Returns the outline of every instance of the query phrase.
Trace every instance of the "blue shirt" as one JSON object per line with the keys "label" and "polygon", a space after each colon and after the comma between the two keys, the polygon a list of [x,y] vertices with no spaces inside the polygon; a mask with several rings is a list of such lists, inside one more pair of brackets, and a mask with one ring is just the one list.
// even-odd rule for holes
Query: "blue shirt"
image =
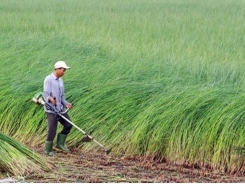
{"label": "blue shirt", "polygon": [[[47,107],[50,106],[54,109],[56,108],[59,111],[63,111],[64,107],[68,103],[65,99],[64,94],[64,87],[63,80],[62,78],[58,78],[53,74],[55,73],[52,73],[46,77],[44,81],[43,90],[43,96],[45,103],[49,104],[44,106],[45,111],[51,113],[56,113],[50,108]],[[49,101],[49,97],[55,97],[56,99],[56,107],[51,103]]]}

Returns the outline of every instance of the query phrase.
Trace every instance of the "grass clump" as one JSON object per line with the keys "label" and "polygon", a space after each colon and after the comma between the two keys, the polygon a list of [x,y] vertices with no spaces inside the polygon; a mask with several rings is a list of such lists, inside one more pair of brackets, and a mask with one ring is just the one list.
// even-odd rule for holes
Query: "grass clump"
{"label": "grass clump", "polygon": [[33,150],[31,150],[27,148],[26,147],[15,140],[6,135],[1,132],[0,133],[0,151],[1,155],[0,160],[0,169],[3,173],[2,175],[7,174],[7,175],[22,176],[27,175],[34,172],[43,172],[44,170],[48,170],[52,168],[53,167],[51,163],[50,163],[44,158]]}

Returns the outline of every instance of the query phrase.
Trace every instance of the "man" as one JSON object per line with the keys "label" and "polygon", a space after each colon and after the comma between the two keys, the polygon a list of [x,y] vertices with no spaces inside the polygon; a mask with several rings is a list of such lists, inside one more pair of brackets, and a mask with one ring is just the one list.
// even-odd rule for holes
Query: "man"
{"label": "man", "polygon": [[[65,146],[65,142],[68,134],[69,134],[72,127],[72,125],[56,114],[54,110],[60,111],[64,111],[65,108],[72,108],[72,104],[67,102],[65,99],[64,94],[64,86],[63,82],[62,77],[65,73],[67,69],[70,69],[70,67],[66,65],[67,64],[63,61],[57,61],[54,65],[54,70],[51,74],[46,77],[44,81],[43,92],[43,98],[45,102],[44,109],[46,113],[47,117],[48,125],[48,132],[46,141],[45,146],[45,153],[49,156],[53,156],[54,154],[53,149],[52,151],[53,146],[53,142],[56,135],[57,127],[59,122],[62,124],[63,128],[61,132],[57,134],[57,143],[56,148],[57,148],[63,151],[69,151],[69,149]],[[64,117],[65,117],[70,120],[70,119],[67,113],[63,113]]]}

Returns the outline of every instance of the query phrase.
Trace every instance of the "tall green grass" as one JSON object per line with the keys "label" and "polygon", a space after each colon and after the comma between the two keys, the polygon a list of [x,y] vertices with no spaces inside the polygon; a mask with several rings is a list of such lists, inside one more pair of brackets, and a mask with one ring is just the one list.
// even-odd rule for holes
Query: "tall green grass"
{"label": "tall green grass", "polygon": [[39,154],[27,148],[23,145],[19,143],[15,140],[0,132],[0,150],[1,154],[0,165],[1,172],[2,174],[3,170],[6,175],[5,177],[9,176],[10,175],[21,176],[25,176],[31,173],[36,172],[43,172],[43,170],[48,170],[52,168],[53,168],[53,166],[46,158],[42,158]]}
{"label": "tall green grass", "polygon": [[[235,1],[227,0],[209,1],[190,0],[186,1],[176,0],[138,0],[128,1],[108,0],[104,1],[92,0],[57,1],[3,0],[1,5],[0,18],[1,27],[0,60],[1,71],[0,76],[0,109],[2,113],[0,117],[0,127],[2,131],[23,143],[34,146],[43,145],[47,131],[45,115],[41,107],[34,105],[31,101],[32,96],[37,92],[41,91],[44,77],[52,72],[54,62],[58,60],[65,60],[72,68],[66,72],[64,79],[65,83],[67,100],[74,103],[74,107],[70,112],[73,122],[89,133],[104,144],[113,147],[113,154],[135,154],[163,158],[171,162],[183,164],[197,164],[201,166],[209,166],[226,171],[241,171],[243,160],[243,154],[235,148],[243,148],[245,142],[244,137],[244,70],[244,4],[242,0]],[[81,133],[74,128],[68,138],[68,146],[74,146],[82,137]],[[98,146],[92,143],[81,145],[81,149],[96,150]]]}

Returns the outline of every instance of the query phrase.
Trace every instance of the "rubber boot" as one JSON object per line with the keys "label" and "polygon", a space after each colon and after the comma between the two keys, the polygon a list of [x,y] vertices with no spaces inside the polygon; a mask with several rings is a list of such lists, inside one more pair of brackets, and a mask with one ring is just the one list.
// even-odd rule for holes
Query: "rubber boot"
{"label": "rubber boot", "polygon": [[57,137],[57,143],[56,148],[57,148],[63,151],[67,152],[70,150],[65,146],[65,142],[67,135],[66,135],[59,133]]}
{"label": "rubber boot", "polygon": [[45,146],[45,153],[49,156],[54,156],[55,153],[52,151],[53,146],[53,142],[51,141],[46,141]]}

